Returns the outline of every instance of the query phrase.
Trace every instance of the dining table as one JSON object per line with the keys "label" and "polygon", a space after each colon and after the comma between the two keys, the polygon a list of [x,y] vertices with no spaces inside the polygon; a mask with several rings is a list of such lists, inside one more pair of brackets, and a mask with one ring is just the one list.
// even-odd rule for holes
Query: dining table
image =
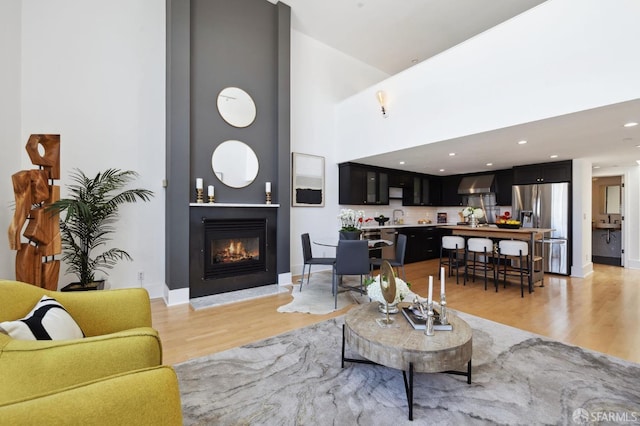
{"label": "dining table", "polygon": [[[371,239],[367,240],[369,249],[377,249],[383,246],[393,246],[394,242],[390,240],[382,239]],[[331,238],[319,238],[311,240],[313,243],[320,246],[331,247],[336,248],[338,245],[339,239]]]}

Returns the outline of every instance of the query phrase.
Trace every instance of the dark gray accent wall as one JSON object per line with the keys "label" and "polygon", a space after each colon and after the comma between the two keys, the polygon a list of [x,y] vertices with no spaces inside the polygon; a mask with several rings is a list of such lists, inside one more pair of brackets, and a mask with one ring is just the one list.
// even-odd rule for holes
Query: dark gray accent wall
{"label": "dark gray accent wall", "polygon": [[277,273],[283,273],[290,272],[290,218],[291,192],[291,165],[290,142],[290,45],[291,10],[289,6],[278,2],[278,77],[278,117],[277,121],[278,143],[277,171],[278,191],[277,198],[282,207],[278,209],[278,237],[277,242],[278,246]]}
{"label": "dark gray accent wall", "polygon": [[[290,176],[290,7],[282,3],[274,5],[265,0],[167,0],[167,134],[166,267],[167,282],[170,289],[188,287],[189,243],[189,203],[195,200],[195,177],[203,178],[205,185],[214,185],[217,203],[263,203],[265,182],[272,182],[273,203],[279,203],[277,241],[278,273],[288,272],[290,268],[289,232]],[[216,178],[211,168],[211,155],[218,144],[230,139],[243,141],[253,148],[258,157],[260,167],[256,180],[246,188],[231,188],[224,185]],[[219,92],[229,86],[241,87],[253,97],[257,111],[256,121],[247,128],[235,128],[224,122],[216,110],[216,99]]]}
{"label": "dark gray accent wall", "polygon": [[[205,186],[213,183],[217,202],[261,203],[265,201],[265,182],[277,182],[278,90],[277,8],[266,0],[192,0],[191,5],[191,182],[198,177],[203,178]],[[256,153],[259,163],[259,172],[254,182],[245,188],[230,188],[221,183],[214,174],[211,165],[211,157],[215,148],[226,140],[239,140],[250,146]],[[223,89],[231,86],[241,88],[251,95],[256,105],[257,114],[254,122],[246,128],[236,128],[225,122],[217,111],[216,102],[218,93]]]}
{"label": "dark gray accent wall", "polygon": [[190,98],[189,94],[190,72],[190,0],[166,0],[167,19],[167,61],[166,94],[167,98],[166,131],[166,177],[167,181],[165,215],[165,278],[170,290],[189,287],[189,264],[188,260],[189,242],[189,205],[191,193],[185,189],[190,186]]}

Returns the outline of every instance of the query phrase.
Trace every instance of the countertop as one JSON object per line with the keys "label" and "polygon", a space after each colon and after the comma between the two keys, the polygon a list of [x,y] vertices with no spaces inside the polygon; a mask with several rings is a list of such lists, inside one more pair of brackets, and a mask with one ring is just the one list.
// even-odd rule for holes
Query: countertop
{"label": "countertop", "polygon": [[446,225],[456,225],[456,223],[431,223],[427,224],[407,223],[402,224],[388,225],[381,226],[377,225],[367,225],[362,227],[363,232],[364,231],[370,230],[385,229],[409,228],[422,227],[434,227]]}
{"label": "countertop", "polygon": [[481,234],[498,234],[514,236],[520,235],[525,236],[534,234],[540,236],[555,230],[551,228],[529,228],[523,227],[515,229],[503,228],[499,228],[495,225],[472,227],[465,225],[448,225],[443,227],[443,229],[450,229],[456,234],[462,235],[466,234],[470,235]]}

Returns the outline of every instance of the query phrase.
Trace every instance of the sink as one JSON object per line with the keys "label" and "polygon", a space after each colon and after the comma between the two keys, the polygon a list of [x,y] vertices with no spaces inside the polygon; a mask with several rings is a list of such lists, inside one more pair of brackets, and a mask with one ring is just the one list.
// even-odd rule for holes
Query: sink
{"label": "sink", "polygon": [[617,229],[621,229],[621,225],[620,224],[610,223],[596,223],[596,228],[601,229],[608,229],[612,230]]}

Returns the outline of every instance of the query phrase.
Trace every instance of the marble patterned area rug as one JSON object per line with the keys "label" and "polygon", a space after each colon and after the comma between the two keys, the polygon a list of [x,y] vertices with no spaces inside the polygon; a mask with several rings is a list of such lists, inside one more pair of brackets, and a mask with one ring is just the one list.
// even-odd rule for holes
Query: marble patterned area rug
{"label": "marble patterned area rug", "polygon": [[[291,294],[295,299],[287,304],[278,307],[277,311],[282,313],[291,312],[299,312],[323,315],[341,309],[351,304],[357,303],[361,298],[359,293],[356,293],[339,288],[337,309],[334,309],[335,304],[334,297],[331,292],[332,284],[332,273],[329,271],[319,271],[312,274],[308,284],[306,281],[302,285],[302,291],[300,291],[300,284],[294,284]],[[359,277],[348,276],[343,278],[343,284],[350,286],[359,287],[360,284]]]}
{"label": "marble patterned area rug", "polygon": [[[244,346],[175,365],[180,384],[184,421],[188,425],[446,425],[522,424],[640,424],[640,365],[581,348],[567,345],[507,326],[462,313],[456,313],[473,328],[473,374],[471,386],[466,383],[466,378],[447,374],[416,374],[414,380],[414,422],[409,422],[403,379],[400,371],[380,366],[348,363],[341,369],[340,358],[343,316]],[[347,349],[347,356],[357,356]]]}

